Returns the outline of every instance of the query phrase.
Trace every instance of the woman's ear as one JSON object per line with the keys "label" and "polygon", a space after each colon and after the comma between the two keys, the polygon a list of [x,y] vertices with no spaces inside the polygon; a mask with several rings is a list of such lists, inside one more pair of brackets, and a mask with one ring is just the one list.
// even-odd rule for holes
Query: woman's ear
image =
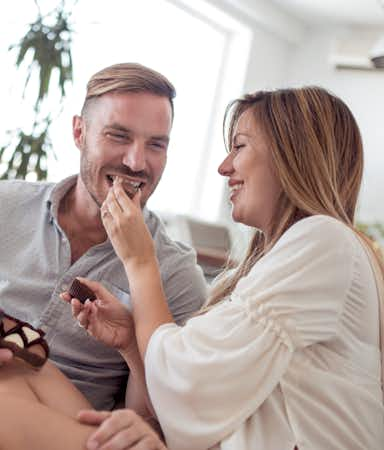
{"label": "woman's ear", "polygon": [[75,144],[80,151],[83,149],[85,141],[85,122],[83,118],[81,116],[75,115],[72,120],[72,127],[73,137]]}

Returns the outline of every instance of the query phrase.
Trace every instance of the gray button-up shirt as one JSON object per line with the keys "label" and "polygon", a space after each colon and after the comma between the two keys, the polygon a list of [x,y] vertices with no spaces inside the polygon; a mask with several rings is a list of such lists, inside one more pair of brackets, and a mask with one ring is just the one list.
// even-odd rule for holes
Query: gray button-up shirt
{"label": "gray button-up shirt", "polygon": [[[110,409],[125,390],[128,372],[127,366],[117,351],[102,344],[87,334],[72,317],[70,306],[59,298],[59,294],[68,287],[75,276],[82,276],[100,282],[126,305],[130,303],[129,286],[122,264],[116,255],[109,240],[91,248],[71,266],[70,242],[58,223],[58,209],[60,200],[76,180],[75,175],[57,184],[36,182],[31,183],[18,180],[0,182],[0,306],[5,312],[44,330],[51,352],[51,359],[74,383],[96,408]],[[181,323],[202,305],[206,295],[206,287],[201,269],[197,267],[195,253],[183,244],[172,241],[167,235],[161,222],[155,214],[145,209],[144,217],[155,243],[161,274],[168,303],[176,322]]]}

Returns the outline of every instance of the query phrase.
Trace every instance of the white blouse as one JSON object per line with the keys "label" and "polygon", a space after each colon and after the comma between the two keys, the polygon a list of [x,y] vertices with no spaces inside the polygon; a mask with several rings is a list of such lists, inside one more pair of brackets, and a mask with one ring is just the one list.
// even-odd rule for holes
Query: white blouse
{"label": "white blouse", "polygon": [[270,252],[257,262],[248,275],[240,280],[230,299],[221,303],[206,314],[190,319],[184,327],[166,323],[157,329],[150,340],[145,359],[147,383],[151,399],[165,435],[170,450],[205,450],[211,448],[225,450],[293,450],[296,444],[299,450],[384,450],[384,410],[381,386],[381,371],[379,342],[378,295],[370,263],[360,242],[353,232],[341,222],[326,216],[313,216],[300,221],[287,230]]}

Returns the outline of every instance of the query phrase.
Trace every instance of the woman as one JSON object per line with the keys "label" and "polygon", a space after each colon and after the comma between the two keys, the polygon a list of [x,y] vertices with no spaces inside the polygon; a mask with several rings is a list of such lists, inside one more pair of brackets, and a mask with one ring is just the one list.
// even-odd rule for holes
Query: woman
{"label": "woman", "polygon": [[[236,270],[228,271],[215,284],[205,309],[181,327],[174,324],[164,297],[153,244],[143,221],[140,208],[140,191],[131,201],[123,190],[121,180],[117,179],[102,207],[103,222],[116,251],[125,267],[130,286],[137,348],[128,352],[127,363],[138,373],[143,370],[137,351],[144,360],[147,386],[153,407],[171,450],[228,449],[381,449],[384,441],[384,418],[380,332],[383,328],[377,287],[383,283],[383,271],[370,243],[354,229],[353,222],[362,173],[363,155],[360,135],[353,116],[343,102],[318,87],[255,93],[235,101],[229,110],[228,144],[230,152],[218,169],[227,178],[234,220],[255,228],[255,233],[245,258]],[[129,314],[99,283],[82,280],[95,292],[98,300],[83,305],[72,299],[73,312],[83,327],[100,340],[117,336],[122,355],[130,345],[123,322],[129,320]],[[88,448],[127,449],[127,429],[132,429],[132,413],[128,411],[109,413],[85,411],[80,418],[88,425],[66,424],[62,430],[80,430]],[[5,404],[6,393],[1,399],[5,411],[14,404],[12,398]],[[102,423],[96,431],[90,425]],[[51,448],[42,442],[39,448]]]}

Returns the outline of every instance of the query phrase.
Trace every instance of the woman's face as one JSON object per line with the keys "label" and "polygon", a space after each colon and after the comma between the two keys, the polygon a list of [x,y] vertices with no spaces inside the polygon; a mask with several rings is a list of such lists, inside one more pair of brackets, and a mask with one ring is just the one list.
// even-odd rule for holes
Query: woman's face
{"label": "woman's face", "polygon": [[230,152],[218,168],[219,173],[228,178],[230,200],[232,204],[232,216],[235,221],[260,229],[268,235],[268,228],[274,212],[281,189],[279,181],[272,168],[272,161],[271,152],[265,137],[261,131],[253,116],[252,110],[248,108],[240,117],[234,131]]}

